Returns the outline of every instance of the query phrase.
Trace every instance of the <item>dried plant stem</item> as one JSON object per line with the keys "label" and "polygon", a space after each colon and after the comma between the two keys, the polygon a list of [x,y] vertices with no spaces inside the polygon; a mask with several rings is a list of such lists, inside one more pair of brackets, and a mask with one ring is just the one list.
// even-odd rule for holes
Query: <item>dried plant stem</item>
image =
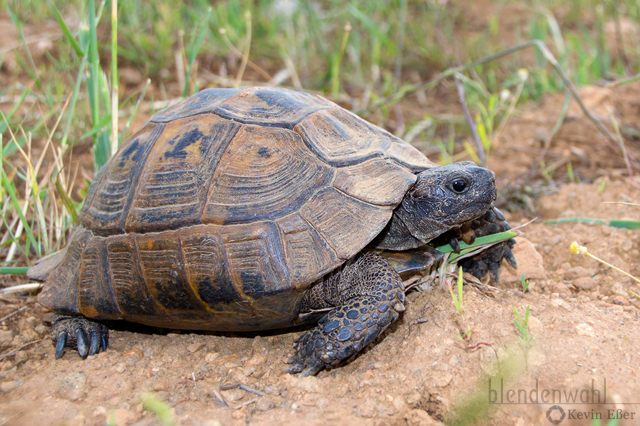
{"label": "dried plant stem", "polygon": [[535,45],[541,51],[545,58],[555,69],[558,73],[585,115],[598,129],[604,135],[617,147],[618,142],[613,134],[591,113],[582,100],[575,86],[543,41],[537,40],[531,40],[526,42],[503,50],[494,54],[490,55],[460,66],[450,68],[444,71],[432,79],[425,82],[406,86],[402,88],[394,95],[387,97],[381,98],[364,111],[357,111],[357,113],[364,114],[369,113],[383,105],[387,105],[394,104],[402,99],[407,95],[414,92],[435,87],[442,81],[454,75],[491,61],[495,60]]}
{"label": "dried plant stem", "polygon": [[118,94],[119,86],[117,60],[117,46],[118,48],[117,33],[118,20],[117,15],[117,0],[111,0],[112,8],[111,12],[112,12],[111,20],[112,30],[111,34],[112,40],[111,76],[112,80],[111,113],[112,128],[111,137],[111,156],[115,155],[119,145],[118,130],[118,112],[119,108],[118,101]]}
{"label": "dried plant stem", "polygon": [[482,166],[486,168],[486,158],[483,145],[478,134],[476,126],[470,114],[465,98],[464,87],[462,83],[458,77],[457,73],[453,76],[457,87],[459,101],[462,107],[464,113],[465,119],[471,131],[473,139],[476,145],[478,151],[478,155]]}

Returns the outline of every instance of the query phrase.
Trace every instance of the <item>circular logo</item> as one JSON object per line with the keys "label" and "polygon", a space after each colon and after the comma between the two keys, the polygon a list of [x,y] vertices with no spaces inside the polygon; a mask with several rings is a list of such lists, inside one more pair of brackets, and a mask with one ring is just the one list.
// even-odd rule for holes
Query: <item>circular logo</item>
{"label": "circular logo", "polygon": [[565,418],[565,412],[563,408],[557,405],[554,405],[549,408],[546,413],[547,420],[554,425],[560,424]]}

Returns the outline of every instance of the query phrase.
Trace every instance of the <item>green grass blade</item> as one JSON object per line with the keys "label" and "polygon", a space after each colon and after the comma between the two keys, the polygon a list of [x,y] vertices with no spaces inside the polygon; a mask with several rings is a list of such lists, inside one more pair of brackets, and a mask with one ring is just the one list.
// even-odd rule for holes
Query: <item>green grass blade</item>
{"label": "green grass blade", "polygon": [[109,115],[100,120],[100,121],[97,125],[88,132],[80,137],[79,141],[80,140],[93,136],[99,132],[104,129],[104,127],[108,125],[111,119],[111,115]]}
{"label": "green grass blade", "polygon": [[50,2],[57,19],[60,27],[67,40],[76,53],[80,57],[84,57],[84,53],[80,45],[76,39],[72,34],[65,21],[58,9],[53,2]]}
{"label": "green grass blade", "polygon": [[185,78],[185,85],[183,89],[183,98],[186,98],[188,93],[188,88],[194,61],[195,63],[196,56],[201,47],[208,28],[209,19],[210,19],[212,11],[212,7],[209,7],[206,15],[201,25],[200,31],[197,37],[193,39],[189,47],[188,55],[188,59],[187,70]]}
{"label": "green grass blade", "polygon": [[543,223],[546,225],[552,225],[566,223],[582,223],[592,225],[605,225],[618,228],[635,229],[640,229],[640,221],[629,220],[607,219],[586,218],[574,217],[567,218],[562,218],[544,221]]}
{"label": "green grass blade", "polygon": [[0,274],[22,274],[22,275],[26,274],[29,268],[30,267],[0,267]]}
{"label": "green grass blade", "polygon": [[3,168],[2,171],[2,185],[4,189],[9,195],[11,199],[14,209],[18,215],[24,227],[28,243],[32,244],[35,250],[38,257],[41,257],[40,247],[37,243],[33,234],[32,229],[29,222],[25,217],[22,211],[13,183],[9,179]]}
{"label": "green grass blade", "polygon": [[83,55],[82,60],[79,67],[76,81],[69,106],[69,114],[61,143],[63,149],[66,147],[68,138],[73,120],[75,112],[75,107],[79,96],[79,92],[85,68],[88,60],[86,55]]}
{"label": "green grass blade", "polygon": [[[459,243],[461,250],[472,249],[481,245],[507,240],[515,237],[518,235],[516,232],[510,231],[503,232],[476,238],[473,244],[470,245],[461,240]],[[454,252],[453,248],[448,244],[440,246],[436,248],[443,253]]]}
{"label": "green grass blade", "polygon": [[39,75],[37,66],[36,66],[28,46],[23,30],[22,26],[16,17],[11,10],[8,4],[5,4],[5,10],[8,15],[15,26],[17,30],[24,48],[31,70],[27,69],[26,71],[30,74],[36,85],[40,88],[42,88],[42,84]]}
{"label": "green grass blade", "polygon": [[60,180],[58,175],[56,175],[55,182],[57,190],[62,200],[63,205],[64,205],[70,214],[75,224],[79,222],[78,215],[72,201],[68,196]]}
{"label": "green grass blade", "polygon": [[124,140],[130,127],[130,126],[134,119],[137,113],[137,111],[141,103],[144,98],[149,85],[151,81],[149,78],[146,82],[141,92],[136,103],[128,120],[120,136],[120,140]]}

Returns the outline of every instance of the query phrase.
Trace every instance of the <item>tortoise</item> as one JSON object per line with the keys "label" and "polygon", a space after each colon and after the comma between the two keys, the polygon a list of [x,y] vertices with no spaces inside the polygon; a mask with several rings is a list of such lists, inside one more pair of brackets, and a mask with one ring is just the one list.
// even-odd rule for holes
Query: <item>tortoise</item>
{"label": "tortoise", "polygon": [[[382,333],[404,310],[405,290],[401,277],[379,251],[415,250],[410,261],[426,268],[434,262],[434,250],[427,244],[441,234],[481,217],[479,229],[508,230],[504,217],[491,206],[496,197],[495,174],[470,162],[438,167],[411,145],[320,96],[271,87],[257,87],[248,89],[208,89],[155,114],[139,131],[129,138],[95,176],[86,196],[79,222],[65,249],[30,268],[29,277],[46,281],[38,302],[56,312],[51,326],[56,358],[62,356],[65,347],[77,348],[82,358],[108,348],[108,328],[97,320],[122,320],[165,328],[240,332],[287,328],[317,322],[297,342],[290,372],[310,375],[354,356]],[[480,260],[482,274],[496,270],[503,258],[513,261],[509,245],[491,260]]]}

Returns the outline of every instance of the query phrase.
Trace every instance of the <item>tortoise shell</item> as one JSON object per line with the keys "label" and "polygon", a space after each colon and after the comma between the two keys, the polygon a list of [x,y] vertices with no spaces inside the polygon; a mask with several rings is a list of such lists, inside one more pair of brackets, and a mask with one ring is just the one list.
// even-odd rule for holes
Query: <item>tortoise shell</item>
{"label": "tortoise shell", "polygon": [[393,211],[416,180],[416,173],[434,166],[422,153],[394,136],[321,97],[278,88],[253,88],[249,89],[208,89],[154,115],[142,129],[127,140],[95,177],[86,197],[80,221],[58,266],[49,274],[39,302],[62,314],[80,314],[93,319],[119,319],[174,328],[239,331],[278,328],[296,324],[300,301],[308,287],[361,251],[388,223]]}

